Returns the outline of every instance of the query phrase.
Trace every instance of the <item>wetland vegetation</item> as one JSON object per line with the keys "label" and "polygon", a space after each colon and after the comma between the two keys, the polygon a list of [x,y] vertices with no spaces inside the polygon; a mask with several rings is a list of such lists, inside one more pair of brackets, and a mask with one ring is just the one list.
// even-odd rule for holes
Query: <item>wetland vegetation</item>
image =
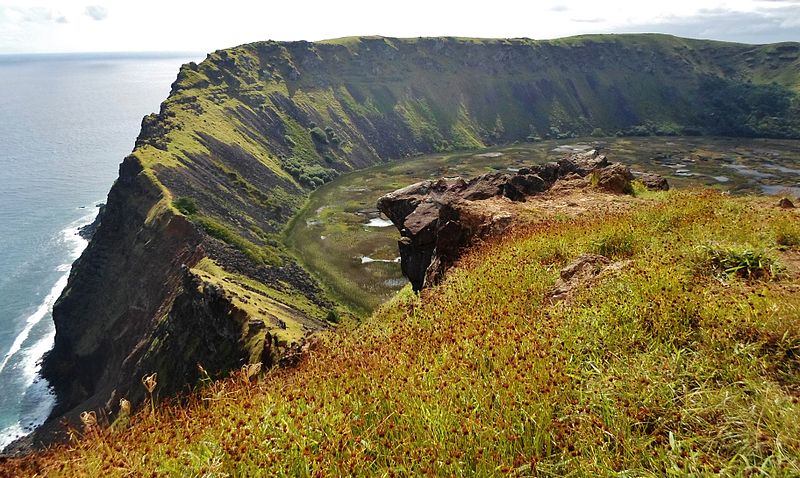
{"label": "wetland vegetation", "polygon": [[309,270],[313,271],[335,296],[360,314],[369,313],[407,284],[400,271],[397,246],[398,232],[376,209],[376,199],[389,192],[422,180],[458,176],[469,178],[490,172],[508,170],[559,159],[570,153],[599,148],[612,160],[626,164],[635,172],[650,172],[666,176],[673,187],[681,189],[704,186],[736,194],[762,194],[800,196],[800,140],[764,140],[740,138],[681,137],[613,137],[546,141],[505,146],[473,151],[435,154],[400,160],[343,175],[313,192],[305,206],[286,229],[285,242]]}

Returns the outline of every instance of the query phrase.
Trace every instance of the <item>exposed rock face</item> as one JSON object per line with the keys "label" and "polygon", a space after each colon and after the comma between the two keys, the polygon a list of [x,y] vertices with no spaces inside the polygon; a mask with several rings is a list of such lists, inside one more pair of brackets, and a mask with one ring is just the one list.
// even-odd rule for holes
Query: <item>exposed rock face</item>
{"label": "exposed rock face", "polygon": [[465,248],[474,242],[501,233],[513,223],[512,215],[484,206],[481,202],[491,198],[503,198],[513,201],[524,201],[528,198],[549,190],[560,180],[569,181],[593,177],[599,189],[619,194],[631,191],[632,174],[627,167],[619,163],[609,164],[605,156],[595,150],[558,161],[521,169],[514,174],[493,173],[477,177],[467,182],[460,178],[448,178],[435,181],[424,181],[385,195],[378,202],[378,207],[402,233],[399,247],[403,274],[409,279],[415,292],[435,284],[443,277],[444,272],[456,262]]}
{"label": "exposed rock face", "polygon": [[[43,362],[42,372],[57,393],[58,402],[54,415],[81,412],[72,408],[81,403],[84,410],[100,405],[111,396],[112,391],[124,384],[148,345],[141,340],[149,335],[155,322],[167,312],[169,306],[182,292],[181,265],[193,265],[202,257],[201,236],[183,216],[165,215],[154,221],[146,221],[150,208],[161,199],[161,193],[144,174],[138,161],[129,156],[120,167],[120,177],[110,193],[101,224],[86,250],[73,266],[68,285],[55,305],[53,314],[57,332],[54,347]],[[96,300],[99,289],[103,291],[103,300]],[[158,261],[144,259],[158,256]]]}
{"label": "exposed rock face", "polygon": [[654,174],[645,173],[637,177],[637,180],[641,182],[648,190],[655,191],[664,191],[669,190],[669,185],[667,181],[664,177]]}
{"label": "exposed rock face", "polygon": [[84,226],[80,227],[77,234],[89,242],[93,236],[102,221],[102,217],[105,209],[105,204],[98,204],[98,213],[95,218],[91,223]]}

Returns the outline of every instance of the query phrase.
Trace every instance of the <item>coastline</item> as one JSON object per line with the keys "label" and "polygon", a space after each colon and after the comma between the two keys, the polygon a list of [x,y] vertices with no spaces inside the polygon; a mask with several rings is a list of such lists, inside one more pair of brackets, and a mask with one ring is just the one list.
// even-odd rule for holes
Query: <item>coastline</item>
{"label": "coastline", "polygon": [[55,403],[55,399],[46,380],[40,376],[39,372],[43,355],[52,348],[55,335],[55,329],[52,319],[53,306],[65,287],[74,261],[80,256],[87,246],[101,210],[98,206],[97,210],[70,223],[58,232],[53,239],[54,244],[63,247],[66,258],[56,269],[61,274],[40,303],[36,306],[35,310],[26,317],[23,328],[17,334],[15,339],[0,361],[0,375],[15,370],[24,382],[25,393],[20,398],[17,422],[0,429],[0,450],[5,455],[6,449],[29,435],[46,421]]}

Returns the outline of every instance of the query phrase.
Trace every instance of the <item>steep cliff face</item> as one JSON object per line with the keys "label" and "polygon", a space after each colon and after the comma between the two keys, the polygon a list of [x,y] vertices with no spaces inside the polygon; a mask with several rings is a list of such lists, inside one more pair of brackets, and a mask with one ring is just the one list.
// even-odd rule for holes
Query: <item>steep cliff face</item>
{"label": "steep cliff face", "polygon": [[146,345],[141,343],[155,321],[169,310],[169,304],[181,288],[178,272],[182,264],[194,265],[202,255],[200,236],[192,225],[182,216],[173,214],[152,215],[152,209],[162,198],[163,193],[143,171],[140,163],[130,156],[121,165],[119,179],[110,192],[102,223],[86,251],[74,265],[67,287],[54,307],[54,316],[57,332],[55,347],[45,358],[43,370],[58,394],[59,405],[54,414],[59,415],[77,404],[94,397],[98,399],[107,398],[112,390],[123,383],[121,369],[136,359],[138,349]]}
{"label": "steep cliff face", "polygon": [[212,53],[201,63],[184,65],[159,113],[145,117],[134,151],[122,164],[102,220],[89,247],[75,265],[68,286],[55,308],[56,344],[44,361],[43,372],[58,393],[59,403],[52,417],[103,407],[121,397],[142,399],[141,375],[158,372],[162,396],[195,383],[198,360],[211,372],[221,372],[246,362],[272,362],[308,334],[325,327],[335,308],[314,278],[282,244],[281,230],[309,191],[342,172],[414,154],[549,137],[621,132],[634,134],[696,132],[794,136],[800,131],[797,92],[800,88],[798,44],[755,46],[694,41],[655,35],[582,37],[544,42],[521,39],[509,40],[349,38],[327,42],[260,42]]}

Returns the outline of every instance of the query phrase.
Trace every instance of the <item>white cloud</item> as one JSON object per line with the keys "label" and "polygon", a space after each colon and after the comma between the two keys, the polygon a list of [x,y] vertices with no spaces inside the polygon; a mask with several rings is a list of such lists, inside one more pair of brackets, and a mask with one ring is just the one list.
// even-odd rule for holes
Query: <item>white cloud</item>
{"label": "white cloud", "polygon": [[18,24],[29,23],[39,24],[46,23],[68,23],[66,16],[58,10],[52,8],[40,6],[25,7],[19,6],[6,6],[0,5],[0,21],[7,21]]}
{"label": "white cloud", "polygon": [[704,9],[691,16],[668,16],[651,23],[644,23],[622,26],[619,31],[633,31],[637,32],[661,30],[676,35],[697,38],[704,38],[751,43],[767,43],[790,40],[795,41],[800,40],[800,2],[773,0],[768,2],[762,1],[758,3],[770,3],[770,7],[749,11],[744,11],[724,8]]}
{"label": "white cloud", "polygon": [[85,9],[85,14],[94,20],[98,21],[102,21],[108,17],[108,9],[102,6],[98,5],[88,5]]}
{"label": "white cloud", "polygon": [[0,52],[37,51],[133,51],[156,50],[208,51],[258,40],[316,40],[354,35],[417,36],[459,36],[552,38],[587,33],[646,31],[750,42],[800,40],[800,0],[672,0],[658,3],[629,0],[543,0],[535,2],[468,0],[408,0],[391,3],[360,0],[304,0],[300,2],[255,2],[244,0],[228,0],[222,3],[198,2],[194,0],[140,0],[133,2],[122,0],[95,0],[96,4],[87,5],[86,0],[32,0],[28,2],[0,0]]}

